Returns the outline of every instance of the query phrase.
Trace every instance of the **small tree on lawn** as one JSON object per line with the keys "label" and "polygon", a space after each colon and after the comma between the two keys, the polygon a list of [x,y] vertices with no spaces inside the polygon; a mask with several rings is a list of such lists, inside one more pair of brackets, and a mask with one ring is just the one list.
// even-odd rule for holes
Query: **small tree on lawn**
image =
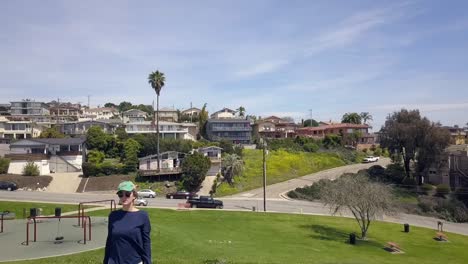
{"label": "small tree on lawn", "polygon": [[358,223],[361,230],[361,238],[365,240],[371,221],[381,216],[386,213],[391,213],[393,210],[392,193],[389,187],[380,183],[372,182],[364,175],[352,175],[350,176],[344,176],[324,187],[320,193],[321,200],[332,210],[334,214],[343,210],[350,210]]}
{"label": "small tree on lawn", "polygon": [[194,191],[198,189],[201,184],[204,180],[207,173],[211,165],[210,159],[199,153],[195,152],[196,153],[186,156],[182,164],[183,180],[183,184],[184,188],[188,191]]}

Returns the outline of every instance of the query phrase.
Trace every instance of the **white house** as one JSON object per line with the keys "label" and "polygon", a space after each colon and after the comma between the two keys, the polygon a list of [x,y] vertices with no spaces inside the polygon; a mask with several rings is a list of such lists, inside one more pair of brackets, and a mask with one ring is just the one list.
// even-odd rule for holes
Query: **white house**
{"label": "white house", "polygon": [[[186,124],[170,122],[160,121],[159,124],[159,129],[160,137],[163,138],[186,139],[193,140],[197,139],[189,133],[189,128]],[[128,134],[146,134],[157,133],[156,124],[154,124],[150,121],[144,121],[142,122],[137,122],[129,123],[125,124],[125,129]]]}
{"label": "white house", "polygon": [[41,175],[45,175],[51,172],[77,172],[81,171],[82,165],[86,151],[85,138],[46,138],[44,139],[24,139],[10,144],[10,154],[4,155],[11,160],[8,173],[15,174],[22,174],[24,167],[29,161],[33,161],[39,168]]}
{"label": "white house", "polygon": [[9,119],[3,116],[0,116],[0,138],[17,139],[35,138],[40,136],[41,133],[46,127],[26,119],[13,117],[9,117]]}
{"label": "white house", "polygon": [[145,120],[147,117],[147,113],[138,109],[131,109],[126,111],[122,113],[123,118],[123,122],[125,123],[136,122],[140,122],[145,121]]}
{"label": "white house", "polygon": [[235,113],[236,115],[236,111],[232,110],[228,108],[223,108],[223,109],[216,112],[211,115],[211,119],[229,119],[236,118]]}
{"label": "white house", "polygon": [[80,121],[84,120],[97,119],[105,119],[120,118],[118,110],[114,108],[106,107],[101,107],[97,108],[84,109],[83,114],[80,118]]}
{"label": "white house", "polygon": [[[185,155],[185,154],[180,152],[174,151],[168,151],[160,153],[159,168],[164,172],[180,172],[180,166]],[[155,155],[150,155],[139,159],[139,163],[140,163],[138,168],[143,171],[158,170],[158,154],[153,154]]]}
{"label": "white house", "polygon": [[210,146],[208,147],[198,148],[196,151],[213,160],[221,160],[222,148],[215,146]]}

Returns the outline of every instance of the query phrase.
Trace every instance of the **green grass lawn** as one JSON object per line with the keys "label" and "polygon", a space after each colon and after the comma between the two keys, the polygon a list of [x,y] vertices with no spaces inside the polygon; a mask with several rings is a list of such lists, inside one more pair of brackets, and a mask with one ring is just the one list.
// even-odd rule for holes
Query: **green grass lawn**
{"label": "green grass lawn", "polygon": [[[21,202],[0,201],[0,211],[8,211],[16,213],[16,219],[23,219],[23,209],[26,209],[26,217],[29,216],[29,208],[42,208],[42,215],[55,215],[55,207],[62,207],[62,213],[73,211],[77,211],[78,204],[65,204],[43,203]],[[97,206],[91,206],[85,205],[85,208],[91,208]]]}
{"label": "green grass lawn", "polygon": [[[419,264],[462,263],[468,263],[468,237],[449,233],[450,242],[445,243],[434,241],[435,230],[412,227],[410,233],[402,233],[402,225],[379,222],[373,222],[370,228],[368,241],[360,241],[354,246],[346,242],[349,233],[360,231],[354,219],[334,217],[240,212],[216,211],[180,211],[157,209],[145,209],[149,212],[152,224],[152,245],[153,263],[332,263],[415,263]],[[49,263],[102,263],[103,249],[66,256],[30,261],[13,262],[42,264]],[[391,254],[383,249],[387,241],[397,242],[405,252],[404,254]],[[91,213],[97,215],[107,215],[107,210]]]}
{"label": "green grass lawn", "polygon": [[[346,163],[335,154],[331,153],[316,153],[300,152],[294,153],[281,150],[276,151],[271,151],[267,157],[267,183],[268,185],[288,180],[323,170],[345,165]],[[236,177],[234,186],[224,183],[219,186],[215,196],[222,196],[229,195],[262,187],[263,183],[262,151],[245,149],[243,159],[245,163],[245,168],[242,176]]]}

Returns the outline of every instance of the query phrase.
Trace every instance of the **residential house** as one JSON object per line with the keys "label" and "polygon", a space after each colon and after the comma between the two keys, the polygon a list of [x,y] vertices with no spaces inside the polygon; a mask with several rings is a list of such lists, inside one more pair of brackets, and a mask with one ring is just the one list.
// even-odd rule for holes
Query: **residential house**
{"label": "residential house", "polygon": [[[186,139],[193,140],[197,139],[195,134],[195,136],[189,133],[188,124],[182,123],[176,123],[172,122],[160,121],[159,124],[159,129],[160,137],[163,138]],[[128,134],[157,134],[156,124],[151,121],[142,121],[144,122],[125,123],[125,129]]]}
{"label": "residential house", "polygon": [[196,140],[197,137],[199,133],[199,130],[198,125],[191,123],[180,123],[181,128],[186,130],[187,128],[190,139]]}
{"label": "residential house", "polygon": [[181,112],[182,115],[191,116],[195,117],[196,116],[198,117],[201,111],[201,109],[194,107],[190,107],[192,108],[186,109],[182,111]]}
{"label": "residential house", "polygon": [[48,103],[50,114],[53,121],[60,122],[62,122],[77,121],[82,114],[82,109],[80,104],[73,104],[69,102],[65,103],[61,103],[56,101],[53,101]]}
{"label": "residential house", "polygon": [[223,109],[218,111],[214,113],[209,117],[212,119],[231,119],[236,118],[236,111],[232,110],[228,108],[223,108]]}
{"label": "residential house", "polygon": [[36,123],[26,118],[7,116],[9,117],[0,116],[0,138],[13,139],[18,139],[35,138],[39,137],[41,133],[46,127],[42,125]]}
{"label": "residential house", "polygon": [[426,170],[422,172],[423,180],[424,182],[428,182],[435,185],[441,184],[445,184],[449,186],[453,189],[460,187],[468,188],[468,145],[464,144],[465,145],[452,145],[446,148],[444,152],[437,163],[430,164]]}
{"label": "residential house", "polygon": [[195,151],[205,156],[210,158],[210,160],[215,161],[221,161],[222,152],[222,148],[215,146],[207,146],[209,147],[204,147],[196,149]]}
{"label": "residential house", "polygon": [[170,108],[165,107],[160,109],[159,110],[159,120],[161,121],[174,122],[178,122],[178,114],[176,109]]}
{"label": "residential house", "polygon": [[160,170],[158,172],[158,155],[156,154],[147,156],[139,159],[139,174],[143,176],[167,175],[176,174],[182,174],[181,165],[183,160],[186,154],[181,152],[173,151],[168,151],[166,152],[160,153],[159,166]]}
{"label": "residential house", "polygon": [[214,141],[226,140],[230,141],[235,144],[250,144],[251,140],[252,129],[249,120],[243,119],[225,118],[223,119],[210,119],[207,121],[206,130],[207,136],[209,140]]}
{"label": "residential house", "polygon": [[275,116],[272,116],[259,120],[254,124],[253,129],[254,133],[257,137],[268,138],[281,138],[296,137],[296,130],[298,127],[298,125],[287,120],[285,120]]}
{"label": "residential house", "polygon": [[77,172],[81,171],[83,161],[85,160],[86,147],[84,138],[47,138],[43,139],[26,139],[17,141],[10,144],[10,154],[4,155],[11,160],[8,173],[15,174],[22,174],[24,167],[28,162],[33,161],[39,168],[41,176],[54,172]]}
{"label": "residential house", "polygon": [[107,119],[120,119],[119,111],[115,108],[109,107],[99,107],[97,108],[83,109],[83,113],[81,117],[80,116],[80,121],[83,120],[93,120],[98,119],[96,120]]}
{"label": "residential house", "polygon": [[0,104],[0,116],[11,115],[10,110],[10,104]]}
{"label": "residential house", "polygon": [[125,123],[130,123],[141,122],[145,121],[148,116],[147,113],[138,109],[132,109],[125,111],[122,115],[124,124]]}
{"label": "residential house", "polygon": [[103,132],[109,134],[113,134],[117,128],[123,125],[121,120],[117,119],[102,119],[98,120],[94,120],[82,121],[63,123],[58,125],[59,129],[63,134],[68,135],[85,135],[89,128],[93,126],[98,126],[102,128]]}
{"label": "residential house", "polygon": [[10,111],[11,115],[16,116],[46,116],[50,115],[50,113],[48,105],[43,102],[37,102],[29,100],[25,100],[21,101],[11,102]]}
{"label": "residential house", "polygon": [[358,149],[362,149],[369,148],[376,144],[375,141],[375,135],[369,133],[370,126],[366,124],[335,123],[329,123],[325,124],[321,122],[318,127],[308,127],[300,128],[296,130],[296,134],[299,136],[309,137],[319,139],[323,139],[327,135],[335,134],[342,136],[344,140],[354,140],[351,135],[356,134],[360,137],[354,142],[344,142],[347,144],[354,144]]}
{"label": "residential house", "polygon": [[455,126],[456,127],[444,126],[442,128],[448,131],[450,134],[451,139],[450,140],[450,144],[455,145],[462,145],[467,143],[467,132],[462,128]]}

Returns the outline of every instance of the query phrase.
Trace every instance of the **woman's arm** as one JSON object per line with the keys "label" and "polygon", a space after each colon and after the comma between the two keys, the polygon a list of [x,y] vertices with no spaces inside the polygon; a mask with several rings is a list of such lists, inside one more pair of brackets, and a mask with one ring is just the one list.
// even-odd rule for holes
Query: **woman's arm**
{"label": "woman's arm", "polygon": [[142,230],[143,251],[142,260],[144,264],[150,264],[152,263],[151,256],[151,240],[150,236],[151,230],[151,226],[148,214],[146,213],[145,212],[144,218],[144,222]]}

